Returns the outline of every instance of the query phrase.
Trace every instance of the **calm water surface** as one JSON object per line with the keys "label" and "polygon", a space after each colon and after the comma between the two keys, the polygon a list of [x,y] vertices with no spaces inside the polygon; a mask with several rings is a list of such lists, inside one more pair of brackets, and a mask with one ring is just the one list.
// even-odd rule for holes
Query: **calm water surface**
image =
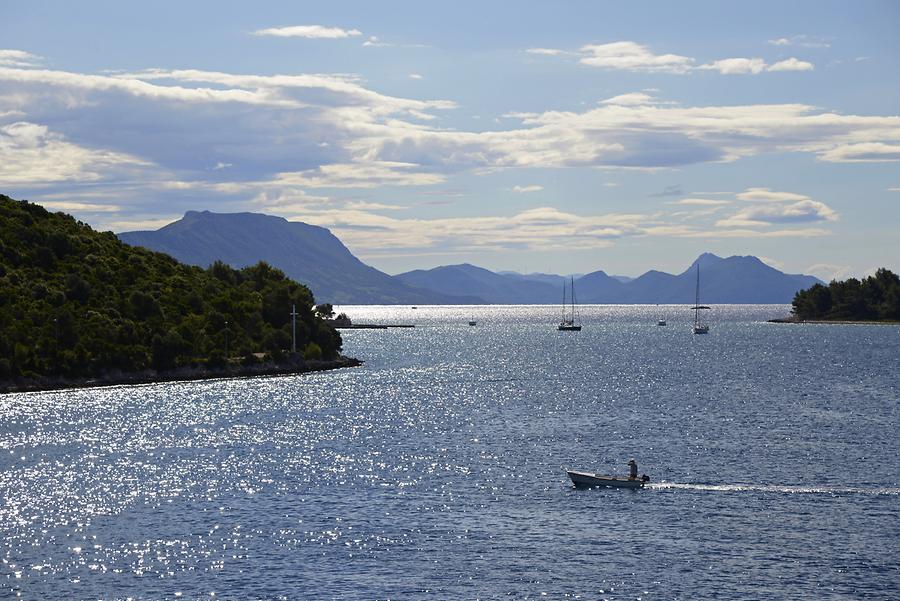
{"label": "calm water surface", "polygon": [[[556,307],[344,307],[357,322],[415,323],[415,329],[343,331],[346,353],[367,360],[363,368],[301,376],[0,395],[0,598],[411,599],[900,599],[900,326],[795,326],[766,324],[764,319],[788,313],[785,306],[715,306],[709,336],[692,336],[684,307],[582,307],[583,332],[558,333]],[[563,466],[623,473],[631,456],[653,481],[642,491],[575,490],[567,480]]]}

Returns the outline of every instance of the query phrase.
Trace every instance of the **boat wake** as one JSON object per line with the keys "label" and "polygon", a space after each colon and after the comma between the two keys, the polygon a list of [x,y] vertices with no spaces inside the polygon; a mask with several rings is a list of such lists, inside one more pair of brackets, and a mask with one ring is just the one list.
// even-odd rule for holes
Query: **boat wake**
{"label": "boat wake", "polygon": [[825,494],[832,495],[849,494],[872,495],[900,495],[900,487],[857,487],[833,486],[783,485],[722,484],[659,482],[650,482],[645,487],[649,489],[668,489],[691,490],[721,492],[756,492],[790,494]]}

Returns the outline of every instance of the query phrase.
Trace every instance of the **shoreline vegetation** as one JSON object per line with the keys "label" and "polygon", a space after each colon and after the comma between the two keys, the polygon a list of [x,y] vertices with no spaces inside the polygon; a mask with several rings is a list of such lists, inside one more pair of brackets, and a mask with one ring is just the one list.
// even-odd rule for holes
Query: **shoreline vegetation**
{"label": "shoreline vegetation", "polygon": [[364,361],[341,355],[336,358],[328,360],[308,360],[298,357],[281,362],[265,361],[251,365],[239,364],[219,368],[199,367],[188,367],[162,372],[147,370],[140,372],[112,372],[94,377],[43,376],[36,379],[27,379],[21,378],[9,381],[0,381],[0,394],[4,394],[125,385],[138,385],[182,381],[202,381],[222,379],[294,375],[361,366]]}
{"label": "shoreline vegetation", "polygon": [[803,320],[790,316],[785,318],[775,318],[767,320],[768,323],[787,324],[827,325],[900,325],[900,320]]}
{"label": "shoreline vegetation", "polygon": [[315,306],[311,290],[263,262],[237,270],[217,260],[207,268],[185,265],[167,255],[122,243],[112,232],[98,232],[64,213],[52,213],[38,205],[0,195],[0,391],[37,389],[302,372],[356,365],[360,362],[341,356],[342,336],[322,318],[332,311],[330,305]]}
{"label": "shoreline vegetation", "polygon": [[826,286],[817,284],[808,289],[797,292],[792,303],[792,313],[790,317],[782,320],[769,320],[776,323],[865,324],[875,323],[893,324],[900,323],[900,277],[885,268],[880,268],[874,275],[861,279],[851,278],[844,281],[833,281]]}

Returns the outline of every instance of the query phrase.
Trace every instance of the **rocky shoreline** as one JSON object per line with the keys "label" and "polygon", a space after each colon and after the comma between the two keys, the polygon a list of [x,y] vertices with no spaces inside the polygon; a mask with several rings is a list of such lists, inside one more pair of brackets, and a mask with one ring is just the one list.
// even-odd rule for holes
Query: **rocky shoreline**
{"label": "rocky shoreline", "polygon": [[358,359],[341,355],[334,360],[306,360],[300,357],[280,362],[267,362],[249,365],[230,365],[215,369],[204,367],[192,368],[188,367],[162,372],[147,370],[139,372],[111,372],[98,377],[82,378],[52,377],[46,376],[32,379],[18,378],[12,380],[0,381],[0,394],[20,392],[34,392],[60,389],[142,384],[177,381],[189,381],[261,376],[288,375],[360,366],[363,362]]}

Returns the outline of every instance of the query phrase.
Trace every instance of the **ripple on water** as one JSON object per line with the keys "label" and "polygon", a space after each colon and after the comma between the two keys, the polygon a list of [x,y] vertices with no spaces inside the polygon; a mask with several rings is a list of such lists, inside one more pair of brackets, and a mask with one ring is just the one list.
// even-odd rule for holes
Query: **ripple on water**
{"label": "ripple on water", "polygon": [[[102,388],[0,396],[0,588],[27,598],[98,597],[351,598],[639,598],[897,598],[900,587],[898,497],[900,493],[896,398],[900,383],[896,328],[796,328],[760,323],[771,307],[716,307],[710,337],[690,336],[689,317],[674,307],[584,307],[584,331],[565,337],[551,327],[556,307],[352,308],[357,321],[416,321],[412,330],[344,331],[347,353],[367,359],[364,368],[303,376]],[[653,480],[643,491],[575,490],[562,466],[619,472],[633,455]],[[668,315],[667,329],[654,326],[660,309]]]}

